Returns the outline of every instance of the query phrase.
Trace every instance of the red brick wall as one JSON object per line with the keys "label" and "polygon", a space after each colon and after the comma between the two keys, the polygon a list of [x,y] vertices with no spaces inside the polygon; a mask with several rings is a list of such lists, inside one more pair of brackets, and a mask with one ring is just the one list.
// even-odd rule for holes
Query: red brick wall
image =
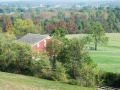
{"label": "red brick wall", "polygon": [[47,45],[47,41],[51,40],[51,37],[48,36],[48,37],[39,42],[34,45],[33,44],[33,49],[36,50],[44,50],[45,48],[45,44],[44,46],[45,42],[46,39],[46,43]]}

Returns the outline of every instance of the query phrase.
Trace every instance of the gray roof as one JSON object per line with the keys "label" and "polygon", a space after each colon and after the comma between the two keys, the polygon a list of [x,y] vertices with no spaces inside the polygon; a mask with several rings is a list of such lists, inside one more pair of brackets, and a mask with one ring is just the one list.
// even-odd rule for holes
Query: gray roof
{"label": "gray roof", "polygon": [[33,45],[39,42],[49,36],[47,35],[45,35],[35,34],[30,33],[18,39],[18,41],[22,42],[26,42],[32,44]]}

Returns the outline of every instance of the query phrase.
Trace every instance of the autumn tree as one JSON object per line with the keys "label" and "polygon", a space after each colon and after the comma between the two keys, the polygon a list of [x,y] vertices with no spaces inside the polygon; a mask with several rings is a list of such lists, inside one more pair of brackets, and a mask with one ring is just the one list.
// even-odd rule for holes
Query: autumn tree
{"label": "autumn tree", "polygon": [[9,18],[6,22],[5,29],[6,32],[10,31],[12,28],[12,22]]}
{"label": "autumn tree", "polygon": [[51,33],[53,30],[54,29],[60,27],[66,30],[66,25],[67,25],[65,21],[57,21],[59,22],[55,21],[57,20],[53,21],[49,20],[51,21],[46,21],[45,25],[45,29],[47,33]]}
{"label": "autumn tree", "polygon": [[67,29],[69,34],[76,34],[77,30],[77,26],[76,25],[73,21],[69,21],[68,23],[67,21]]}
{"label": "autumn tree", "polygon": [[[63,29],[64,28],[58,27],[58,28],[53,29],[52,33],[51,34],[52,37],[54,37],[52,38],[52,41],[48,42],[47,47],[46,47],[46,50],[48,53],[49,56],[50,56],[53,64],[53,68],[55,68],[55,65],[56,65],[56,58],[62,47],[65,44],[63,42],[68,39],[65,38],[65,35],[66,35],[66,30]],[[64,41],[63,40],[64,40]]]}
{"label": "autumn tree", "polygon": [[1,31],[6,32],[7,32],[11,30],[12,28],[12,22],[9,17],[8,17],[4,15],[3,14],[0,18],[1,26],[3,30]]}
{"label": "autumn tree", "polygon": [[56,27],[60,27],[66,30],[66,27],[67,23],[66,22],[61,20],[62,21],[56,22],[55,26],[56,24]]}
{"label": "autumn tree", "polygon": [[55,24],[47,23],[47,25],[45,27],[46,32],[50,34],[52,31],[52,30],[56,28]]}

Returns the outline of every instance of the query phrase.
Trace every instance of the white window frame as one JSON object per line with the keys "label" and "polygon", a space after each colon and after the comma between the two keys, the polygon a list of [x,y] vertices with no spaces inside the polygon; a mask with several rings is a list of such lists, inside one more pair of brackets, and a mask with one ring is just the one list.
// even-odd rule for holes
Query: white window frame
{"label": "white window frame", "polygon": [[44,47],[46,47],[46,40],[44,40]]}
{"label": "white window frame", "polygon": [[50,39],[50,37],[46,38],[49,39]]}
{"label": "white window frame", "polygon": [[40,45],[41,44],[37,43],[37,47],[40,47]]}

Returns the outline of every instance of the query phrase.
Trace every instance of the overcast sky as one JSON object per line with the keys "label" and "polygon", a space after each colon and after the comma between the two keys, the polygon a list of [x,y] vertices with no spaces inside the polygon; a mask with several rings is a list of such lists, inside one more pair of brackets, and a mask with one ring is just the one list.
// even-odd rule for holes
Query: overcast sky
{"label": "overcast sky", "polygon": [[[74,2],[78,1],[76,2],[87,1],[118,1],[116,0],[43,0],[47,2],[48,1],[57,1],[58,3],[58,1],[62,2],[63,1],[68,1],[66,2],[70,1]],[[5,1],[3,2],[8,1],[34,1],[32,0],[0,0],[1,2]],[[36,1],[44,1],[42,0],[33,0]]]}

